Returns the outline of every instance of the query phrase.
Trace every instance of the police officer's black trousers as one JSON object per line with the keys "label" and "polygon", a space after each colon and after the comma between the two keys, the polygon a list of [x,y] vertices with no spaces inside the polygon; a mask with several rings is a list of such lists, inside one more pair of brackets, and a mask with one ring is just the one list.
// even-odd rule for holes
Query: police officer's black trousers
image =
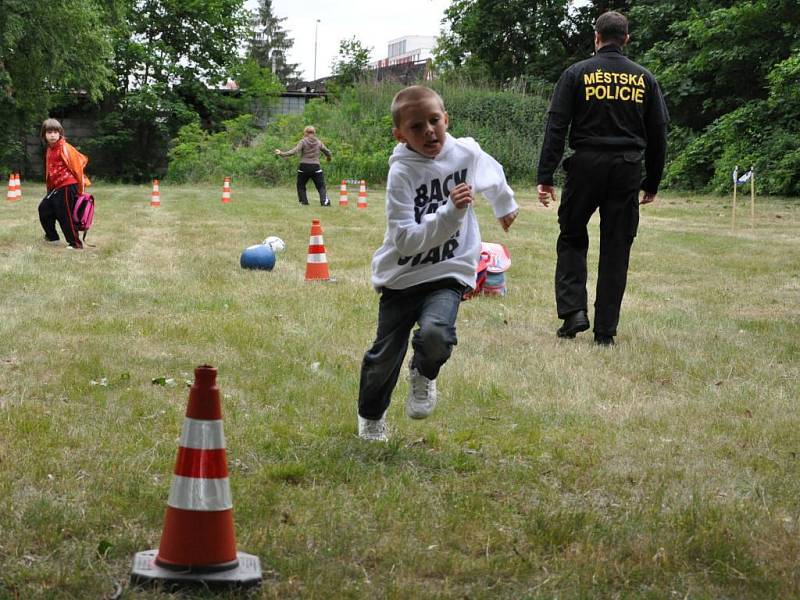
{"label": "police officer's black trousers", "polygon": [[567,178],[558,213],[560,233],[557,243],[557,262],[555,278],[555,288],[558,316],[562,319],[579,310],[587,310],[587,254],[589,243],[587,225],[593,213],[600,208],[600,245],[594,321],[594,333],[602,335],[616,336],[621,303],[625,291],[630,250],[637,231],[639,218],[638,199],[641,176],[641,151],[617,152],[606,150],[582,150],[565,160]]}

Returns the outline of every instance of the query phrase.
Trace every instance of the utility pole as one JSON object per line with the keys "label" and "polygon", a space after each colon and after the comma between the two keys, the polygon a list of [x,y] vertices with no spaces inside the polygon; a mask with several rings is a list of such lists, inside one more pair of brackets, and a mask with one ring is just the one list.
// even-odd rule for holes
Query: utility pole
{"label": "utility pole", "polygon": [[317,60],[317,46],[318,30],[318,26],[320,22],[320,19],[316,19],[315,25],[314,48],[314,63],[313,80],[316,80]]}

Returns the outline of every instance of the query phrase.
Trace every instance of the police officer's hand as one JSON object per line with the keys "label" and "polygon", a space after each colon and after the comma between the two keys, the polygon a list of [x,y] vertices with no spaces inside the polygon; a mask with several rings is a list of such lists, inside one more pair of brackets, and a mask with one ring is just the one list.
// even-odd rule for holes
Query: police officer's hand
{"label": "police officer's hand", "polygon": [[503,216],[498,219],[499,223],[502,225],[503,230],[507,232],[515,220],[518,215],[519,210],[514,210],[514,211]]}
{"label": "police officer's hand", "polygon": [[538,184],[537,188],[538,196],[540,203],[546,207],[548,207],[551,200],[556,203],[557,199],[554,186],[550,185]]}
{"label": "police officer's hand", "polygon": [[472,202],[474,197],[472,187],[465,183],[461,183],[453,188],[450,194],[450,200],[452,201],[456,208],[462,209],[467,207]]}
{"label": "police officer's hand", "polygon": [[650,192],[644,191],[641,199],[639,203],[641,205],[648,204],[654,202],[656,198],[656,194]]}

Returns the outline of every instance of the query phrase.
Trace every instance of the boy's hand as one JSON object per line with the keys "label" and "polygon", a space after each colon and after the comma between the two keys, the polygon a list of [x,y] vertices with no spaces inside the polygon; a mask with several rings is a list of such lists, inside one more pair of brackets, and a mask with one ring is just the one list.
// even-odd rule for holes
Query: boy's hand
{"label": "boy's hand", "polygon": [[281,154],[281,150],[279,149],[275,149],[274,151],[275,155],[279,155]]}
{"label": "boy's hand", "polygon": [[461,183],[452,189],[450,195],[450,199],[457,208],[462,209],[466,208],[469,204],[473,202],[474,196],[471,186],[465,183]]}
{"label": "boy's hand", "polygon": [[541,184],[538,184],[537,188],[538,194],[538,198],[541,204],[548,208],[550,201],[556,202],[557,200],[555,191],[554,186]]}
{"label": "boy's hand", "polygon": [[507,232],[515,220],[518,215],[519,210],[514,210],[514,211],[506,215],[499,218],[498,220],[501,225],[503,230]]}

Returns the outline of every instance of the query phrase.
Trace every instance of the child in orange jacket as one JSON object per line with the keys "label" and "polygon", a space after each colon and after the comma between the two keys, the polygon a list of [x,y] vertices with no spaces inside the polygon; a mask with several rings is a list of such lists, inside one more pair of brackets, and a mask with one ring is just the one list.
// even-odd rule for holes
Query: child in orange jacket
{"label": "child in orange jacket", "polygon": [[59,244],[59,237],[55,227],[57,220],[70,249],[82,249],[82,244],[78,236],[77,226],[73,219],[73,212],[77,198],[90,183],[83,171],[89,159],[64,140],[64,128],[56,119],[48,118],[43,122],[40,135],[47,144],[45,167],[47,193],[38,207],[40,222],[44,230],[45,242],[52,244]]}

